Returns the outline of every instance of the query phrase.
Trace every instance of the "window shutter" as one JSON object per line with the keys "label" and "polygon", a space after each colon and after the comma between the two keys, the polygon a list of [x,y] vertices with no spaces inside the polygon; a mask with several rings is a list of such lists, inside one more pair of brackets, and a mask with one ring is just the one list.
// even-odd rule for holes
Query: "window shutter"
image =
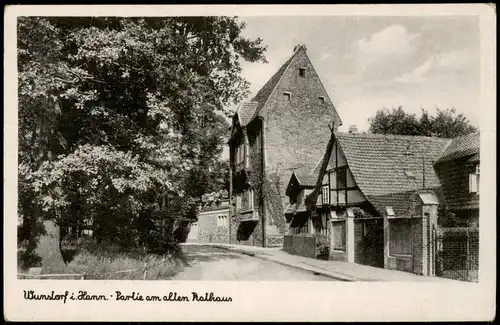
{"label": "window shutter", "polygon": [[469,174],[469,192],[472,193],[476,193],[478,190],[477,178],[476,174]]}

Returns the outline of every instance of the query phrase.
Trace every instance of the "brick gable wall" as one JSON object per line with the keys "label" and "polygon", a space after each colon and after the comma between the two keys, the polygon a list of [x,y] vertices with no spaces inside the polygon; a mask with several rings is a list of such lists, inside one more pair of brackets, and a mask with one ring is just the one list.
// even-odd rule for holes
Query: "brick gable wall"
{"label": "brick gable wall", "polygon": [[[330,131],[328,125],[335,121],[336,129],[339,125],[340,121],[334,107],[325,90],[304,49],[302,49],[294,58],[270,97],[267,103],[260,113],[265,119],[265,137],[266,173],[274,175],[279,178],[280,189],[283,205],[286,205],[287,199],[285,195],[286,185],[294,169],[304,173],[311,173],[317,162],[323,155],[330,136]],[[283,96],[284,92],[290,92],[290,101],[284,100]],[[301,77],[299,73],[299,68],[305,68],[305,76]],[[324,103],[320,102],[319,96],[324,96]]]}

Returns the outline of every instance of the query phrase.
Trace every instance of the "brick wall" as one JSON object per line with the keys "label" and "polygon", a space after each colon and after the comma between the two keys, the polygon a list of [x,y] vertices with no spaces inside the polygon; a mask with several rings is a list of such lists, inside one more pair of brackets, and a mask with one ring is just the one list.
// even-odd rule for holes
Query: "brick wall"
{"label": "brick wall", "polygon": [[422,243],[423,239],[423,230],[425,227],[424,220],[420,218],[413,220],[412,225],[412,235],[413,241],[412,245],[413,261],[413,273],[418,274],[423,274],[423,268],[424,266],[422,262],[424,252]]}
{"label": "brick wall", "polygon": [[363,230],[363,223],[358,221],[355,221],[354,226],[354,235],[355,237],[354,244],[355,242],[354,263],[365,264],[364,245],[363,239],[364,235]]}
{"label": "brick wall", "polygon": [[437,205],[426,205],[420,207],[417,209],[420,213],[420,218],[415,219],[412,226],[413,244],[412,250],[413,252],[413,273],[424,275],[432,275],[434,272],[434,259],[435,261],[432,233],[432,229],[437,226]]}
{"label": "brick wall", "polygon": [[[294,168],[298,168],[302,172],[310,172],[323,155],[330,136],[328,125],[332,123],[337,116],[334,107],[321,83],[318,76],[304,50],[300,50],[290,64],[261,113],[265,120],[266,167],[268,171],[276,172],[280,177],[281,197],[285,206],[286,204],[285,188]],[[284,91],[291,93],[290,101],[283,100]],[[306,68],[304,77],[299,76],[299,68]],[[324,103],[320,102],[319,96],[324,96]],[[334,124],[338,127],[339,121]]]}
{"label": "brick wall", "polygon": [[316,258],[316,237],[311,235],[284,235],[284,245],[283,249],[287,252],[291,254],[296,255],[313,258]]}

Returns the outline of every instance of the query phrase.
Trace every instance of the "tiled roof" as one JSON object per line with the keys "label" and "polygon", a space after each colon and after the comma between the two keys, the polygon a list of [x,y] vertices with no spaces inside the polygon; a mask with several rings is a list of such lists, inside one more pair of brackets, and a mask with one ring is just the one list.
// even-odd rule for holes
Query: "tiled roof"
{"label": "tiled roof", "polygon": [[453,139],[443,152],[438,159],[436,163],[440,163],[459,158],[471,155],[479,154],[480,144],[480,136],[479,132],[474,133]]}
{"label": "tiled roof", "polygon": [[311,173],[311,174],[318,175],[319,175],[319,173],[321,169],[323,160],[325,159],[325,155],[323,155],[318,161],[315,166]]}
{"label": "tiled roof", "polygon": [[479,154],[475,154],[475,155],[468,159],[467,162],[469,163],[478,162],[480,161],[480,157]]}
{"label": "tiled roof", "polygon": [[423,168],[425,160],[425,188],[435,188],[441,186],[433,168],[433,162],[437,160],[444,148],[452,140],[443,138],[429,137],[363,134],[335,133],[336,138],[345,157],[356,183],[362,192],[369,198],[423,189]]}
{"label": "tiled roof", "polygon": [[305,204],[305,203],[304,199],[299,205],[297,208],[297,211],[295,212],[299,213],[302,212],[306,212],[307,210],[307,208]]}
{"label": "tiled roof", "polygon": [[245,102],[241,104],[236,112],[238,115],[240,122],[241,126],[243,127],[247,125],[252,119],[252,118],[259,103],[254,101],[250,101],[252,102]]}
{"label": "tiled roof", "polygon": [[316,184],[317,179],[318,175],[316,174],[308,174],[296,172],[294,172],[295,175],[301,186],[310,187],[314,187]]}
{"label": "tiled roof", "polygon": [[284,214],[294,214],[296,210],[296,203],[290,203],[285,210]]}
{"label": "tiled roof", "polygon": [[407,216],[411,215],[412,206],[414,202],[414,197],[415,191],[405,191],[407,192],[394,193],[378,196],[369,196],[367,197],[370,202],[374,207],[380,215],[384,215],[387,207],[392,207],[395,215],[399,217],[403,216]]}
{"label": "tiled roof", "polygon": [[264,85],[254,97],[251,101],[257,102],[258,104],[253,115],[251,119],[256,118],[272,93],[282,77],[284,73],[296,55],[299,51],[298,49],[280,68]]}

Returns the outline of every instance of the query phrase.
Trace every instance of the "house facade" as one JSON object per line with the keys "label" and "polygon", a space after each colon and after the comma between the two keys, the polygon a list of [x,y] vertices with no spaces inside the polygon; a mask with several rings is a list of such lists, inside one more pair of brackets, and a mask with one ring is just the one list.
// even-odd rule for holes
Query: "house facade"
{"label": "house facade", "polygon": [[229,243],[229,200],[224,200],[217,206],[204,209],[199,212],[197,217],[197,221],[191,223],[189,227],[189,232],[186,242],[211,243]]}
{"label": "house facade", "polygon": [[448,139],[428,137],[383,135],[333,132],[324,156],[310,175],[317,180],[313,190],[304,184],[299,182],[300,176],[293,175],[290,180],[288,189],[289,205],[287,209],[287,218],[290,222],[290,234],[323,235],[329,240],[330,259],[351,262],[427,275],[434,274],[435,260],[432,233],[438,225],[438,208],[444,200],[442,188],[435,165],[455,141]]}
{"label": "house facade", "polygon": [[480,141],[480,133],[474,133],[469,135],[464,136],[454,139],[446,148],[434,165],[437,174],[441,182],[446,209],[454,215],[454,226],[469,226],[478,227],[479,221],[479,197],[480,161],[479,157]]}
{"label": "house facade", "polygon": [[294,171],[307,174],[314,168],[314,164],[324,153],[325,146],[329,139],[329,132],[325,132],[327,125],[333,124],[336,128],[342,124],[339,116],[309,58],[304,45],[295,46],[293,54],[262,88],[251,101],[242,104],[233,116],[230,139],[228,143],[230,151],[231,193],[231,242],[259,246],[271,246],[279,243],[287,229],[284,212],[288,200],[285,194],[286,182]]}

